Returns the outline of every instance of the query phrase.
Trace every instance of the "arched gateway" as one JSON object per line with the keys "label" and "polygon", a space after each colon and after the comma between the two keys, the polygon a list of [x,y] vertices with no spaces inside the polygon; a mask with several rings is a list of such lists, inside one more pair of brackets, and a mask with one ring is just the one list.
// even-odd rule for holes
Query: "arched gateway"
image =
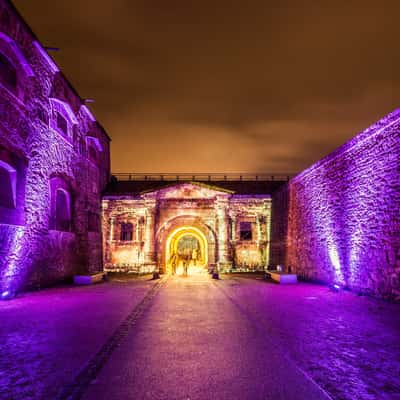
{"label": "arched gateway", "polygon": [[160,229],[157,235],[157,240],[156,247],[158,258],[158,266],[162,272],[174,272],[175,266],[177,275],[183,273],[183,266],[186,261],[189,265],[189,273],[201,272],[216,264],[216,235],[212,228],[204,223],[200,218],[192,215],[185,215],[176,217],[166,222]]}
{"label": "arched gateway", "polygon": [[167,240],[165,251],[164,265],[161,267],[166,271],[179,274],[182,274],[185,266],[189,269],[189,274],[195,272],[199,272],[205,269],[208,264],[208,244],[207,240],[201,231],[195,228],[184,226],[171,233]]}
{"label": "arched gateway", "polygon": [[[151,190],[104,196],[103,203],[103,237],[104,263],[106,271],[129,271],[143,273],[158,269],[162,272],[182,272],[182,267],[188,264],[189,273],[199,272],[205,269],[216,266],[221,270],[241,269],[252,270],[262,270],[268,265],[271,198],[268,194],[245,194],[197,182],[185,182],[167,185]],[[132,235],[123,235],[124,228],[128,223],[132,228]]]}

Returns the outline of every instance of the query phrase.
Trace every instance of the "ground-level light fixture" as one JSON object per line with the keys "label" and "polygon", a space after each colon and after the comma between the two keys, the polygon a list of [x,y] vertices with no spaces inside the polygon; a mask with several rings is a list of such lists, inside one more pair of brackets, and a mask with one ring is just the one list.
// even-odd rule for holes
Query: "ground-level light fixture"
{"label": "ground-level light fixture", "polygon": [[10,300],[15,297],[15,293],[9,290],[7,290],[3,291],[0,295],[0,299],[3,300]]}
{"label": "ground-level light fixture", "polygon": [[337,292],[341,289],[340,285],[339,285],[335,283],[336,284],[331,285],[331,287],[330,287],[332,291]]}

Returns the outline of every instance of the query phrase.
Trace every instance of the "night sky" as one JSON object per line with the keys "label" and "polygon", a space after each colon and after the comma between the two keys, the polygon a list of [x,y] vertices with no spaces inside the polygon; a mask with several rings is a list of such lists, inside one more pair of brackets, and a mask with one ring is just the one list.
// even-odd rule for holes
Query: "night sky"
{"label": "night sky", "polygon": [[52,54],[81,96],[96,100],[90,107],[112,138],[112,171],[119,172],[296,172],[308,166],[399,105],[400,73],[400,1],[304,1],[166,0],[67,0],[17,0],[13,2],[44,45],[59,47],[61,51]]}

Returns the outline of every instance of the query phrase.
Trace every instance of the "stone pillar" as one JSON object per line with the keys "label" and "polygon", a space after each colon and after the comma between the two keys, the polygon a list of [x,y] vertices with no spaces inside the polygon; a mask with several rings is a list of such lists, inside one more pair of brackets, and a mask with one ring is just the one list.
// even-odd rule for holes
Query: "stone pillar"
{"label": "stone pillar", "polygon": [[259,215],[256,216],[257,235],[257,243],[259,244],[263,241],[262,237],[261,226],[260,219],[263,217]]}
{"label": "stone pillar", "polygon": [[137,242],[137,244],[140,240],[140,218],[137,218],[136,222],[135,231],[135,242]]}
{"label": "stone pillar", "polygon": [[215,209],[216,207],[217,227],[218,251],[218,265],[220,272],[226,269],[230,269],[232,265],[232,261],[230,256],[229,247],[228,222],[227,210],[228,208],[228,199],[225,198],[221,199],[217,199]]}
{"label": "stone pillar", "polygon": [[114,225],[115,221],[115,217],[110,217],[109,223],[110,225],[110,232],[109,237],[109,241],[111,244],[114,239],[114,231],[115,227]]}
{"label": "stone pillar", "polygon": [[265,237],[263,238],[262,226],[263,216],[257,213],[256,217],[257,237],[257,247],[260,255],[261,261],[261,265],[257,268],[264,270],[266,269],[266,244]]}
{"label": "stone pillar", "polygon": [[145,226],[144,245],[144,266],[156,268],[155,240],[155,224],[156,204],[156,200],[146,200],[145,206],[146,208]]}
{"label": "stone pillar", "polygon": [[236,235],[237,219],[236,215],[232,215],[231,218],[231,240],[232,244],[234,244],[236,240]]}
{"label": "stone pillar", "polygon": [[236,240],[237,220],[237,216],[234,214],[235,215],[231,215],[231,241],[230,245],[231,249],[231,255],[232,265],[236,266]]}
{"label": "stone pillar", "polygon": [[109,234],[107,239],[104,244],[104,260],[107,267],[109,263],[110,263],[112,258],[112,254],[114,250],[114,239],[115,221],[115,217],[111,217],[110,216],[108,225],[109,227]]}
{"label": "stone pillar", "polygon": [[263,211],[264,219],[265,239],[264,237],[265,243],[265,268],[267,268],[270,262],[270,232],[271,210],[271,202],[264,199],[263,204]]}

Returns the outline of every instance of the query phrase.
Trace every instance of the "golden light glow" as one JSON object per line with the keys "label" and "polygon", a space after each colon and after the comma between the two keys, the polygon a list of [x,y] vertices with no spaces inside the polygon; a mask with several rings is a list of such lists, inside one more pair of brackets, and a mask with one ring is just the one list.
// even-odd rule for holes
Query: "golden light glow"
{"label": "golden light glow", "polygon": [[[172,256],[178,253],[178,247],[180,240],[186,237],[191,236],[197,239],[200,247],[197,253],[197,260],[190,260],[188,270],[188,274],[202,273],[207,266],[208,260],[208,242],[203,232],[198,228],[190,226],[182,226],[171,232],[167,239],[165,257],[165,263],[167,272],[171,273],[173,269],[172,264]],[[176,275],[182,275],[184,271],[183,265],[183,261],[179,259],[176,262]]]}

